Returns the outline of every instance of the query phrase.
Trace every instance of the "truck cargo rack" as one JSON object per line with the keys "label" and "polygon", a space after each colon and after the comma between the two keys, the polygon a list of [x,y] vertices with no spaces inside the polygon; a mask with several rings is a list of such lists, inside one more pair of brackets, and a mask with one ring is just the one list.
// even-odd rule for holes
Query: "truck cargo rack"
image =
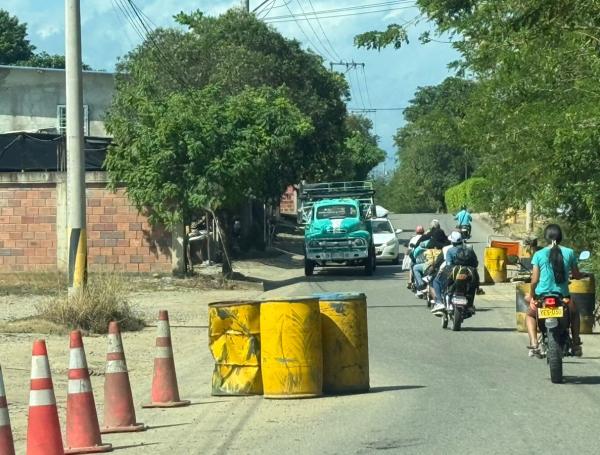
{"label": "truck cargo rack", "polygon": [[314,183],[302,183],[299,188],[299,198],[301,202],[301,206],[298,215],[298,224],[306,224],[310,219],[310,213],[315,202],[326,199],[342,199],[347,198],[359,201],[361,210],[366,217],[371,217],[374,209],[374,198],[375,190],[371,181],[344,181],[340,182]]}

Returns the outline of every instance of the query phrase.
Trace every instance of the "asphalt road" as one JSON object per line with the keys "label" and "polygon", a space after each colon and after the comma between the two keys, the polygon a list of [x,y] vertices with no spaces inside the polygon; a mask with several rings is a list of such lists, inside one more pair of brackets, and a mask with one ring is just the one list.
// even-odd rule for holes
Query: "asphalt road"
{"label": "asphalt road", "polygon": [[[600,442],[597,433],[600,423],[600,336],[584,336],[584,358],[565,360],[566,384],[551,384],[546,361],[527,357],[527,336],[515,332],[514,291],[510,285],[485,287],[486,295],[476,297],[477,315],[465,322],[461,333],[443,330],[438,319],[406,289],[406,274],[397,266],[379,266],[374,276],[365,277],[361,268],[327,269],[306,280],[298,263],[298,269],[288,270],[279,282],[271,282],[269,295],[296,296],[324,292],[365,292],[368,299],[370,374],[371,393],[300,400],[269,400],[262,397],[210,397],[209,386],[212,359],[205,347],[205,332],[198,328],[186,343],[178,339],[177,364],[180,383],[186,386],[183,397],[193,400],[192,406],[170,410],[140,410],[140,418],[153,428],[146,433],[117,435],[107,440],[127,453],[186,454],[368,454],[380,452],[390,454],[600,454]],[[403,215],[391,217],[395,226],[406,230],[404,238],[409,238],[416,224],[428,224],[434,215]],[[482,224],[476,223],[473,230],[473,245],[481,261],[489,230]],[[443,226],[448,233],[454,225],[449,216],[439,216]]]}
{"label": "asphalt road", "polygon": [[[463,331],[456,333],[441,329],[439,319],[431,315],[422,301],[415,298],[406,288],[406,275],[397,266],[380,266],[374,277],[364,277],[360,270],[343,269],[323,271],[310,279],[271,292],[279,294],[304,295],[315,292],[358,291],[367,293],[368,303],[371,383],[372,391],[367,394],[306,400],[272,401],[256,398],[245,399],[232,412],[224,426],[220,445],[204,445],[205,453],[249,453],[364,454],[377,452],[411,454],[508,454],[559,453],[600,454],[600,441],[597,435],[600,412],[600,345],[592,335],[584,338],[584,358],[566,361],[567,384],[552,385],[545,360],[528,358],[526,349],[527,337],[514,331],[514,300],[495,301],[489,296],[478,301],[479,314],[465,322]],[[397,215],[392,218],[395,225],[406,230],[413,229],[416,224],[428,224],[433,215]],[[489,232],[477,222],[473,230],[473,242],[480,259]],[[442,215],[440,219],[447,232],[454,226],[450,217]]]}

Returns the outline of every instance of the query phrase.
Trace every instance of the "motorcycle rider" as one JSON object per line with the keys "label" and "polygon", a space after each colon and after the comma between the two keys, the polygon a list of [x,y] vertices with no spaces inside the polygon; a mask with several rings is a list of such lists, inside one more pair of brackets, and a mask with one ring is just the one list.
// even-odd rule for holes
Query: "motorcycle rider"
{"label": "motorcycle rider", "polygon": [[558,224],[549,224],[544,230],[544,237],[548,243],[546,247],[536,252],[531,261],[533,268],[530,295],[526,296],[530,306],[527,316],[526,321],[530,344],[528,348],[530,357],[542,355],[538,346],[537,327],[537,306],[536,302],[539,297],[546,294],[558,294],[567,299],[570,317],[573,355],[582,356],[581,340],[579,336],[580,320],[576,306],[571,298],[568,286],[569,282],[569,271],[574,279],[580,279],[587,276],[579,271],[577,264],[577,259],[573,250],[560,245],[563,238],[562,231]]}
{"label": "motorcycle rider", "polygon": [[[443,292],[444,288],[448,285],[449,275],[452,271],[454,265],[458,265],[457,257],[462,248],[468,248],[464,243],[461,233],[456,231],[453,231],[448,238],[451,243],[452,247],[448,249],[445,255],[445,262],[434,280],[432,284],[434,291],[435,304],[432,309],[431,312],[435,314],[444,310],[445,306],[442,301]],[[459,264],[473,268],[476,270],[479,264],[478,263],[477,257],[472,249],[470,250],[465,250],[471,254],[469,254],[470,260],[468,264]]]}
{"label": "motorcycle rider", "polygon": [[462,226],[466,227],[469,237],[471,234],[471,227],[472,217],[467,208],[466,205],[462,205],[460,211],[456,214],[454,218],[457,222],[457,228],[460,230]]}
{"label": "motorcycle rider", "polygon": [[[417,248],[415,248],[415,254],[427,241],[427,250],[436,250],[440,253],[444,246],[449,244],[447,237],[440,225],[439,220],[433,219],[430,225],[430,230],[425,234],[421,236],[417,243]],[[430,261],[413,265],[412,270],[417,292],[417,297],[421,297],[425,293],[427,286],[423,279],[423,275],[426,268],[434,262],[436,255],[430,255]]]}
{"label": "motorcycle rider", "polygon": [[419,240],[424,233],[424,229],[422,225],[417,225],[415,231],[415,235],[409,240],[405,254],[405,258],[403,262],[403,270],[409,270],[409,281],[407,285],[409,289],[411,288],[412,278],[412,267],[416,261],[413,252],[416,247]]}

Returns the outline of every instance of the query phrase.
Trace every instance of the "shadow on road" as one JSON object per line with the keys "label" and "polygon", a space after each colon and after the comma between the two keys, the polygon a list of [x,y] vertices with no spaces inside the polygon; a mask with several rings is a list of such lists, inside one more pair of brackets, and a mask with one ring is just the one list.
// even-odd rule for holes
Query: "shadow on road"
{"label": "shadow on road", "polygon": [[409,390],[425,388],[425,386],[417,385],[403,385],[399,386],[387,386],[371,387],[369,393],[377,393],[393,391]]}
{"label": "shadow on road", "polygon": [[461,331],[482,332],[514,332],[517,330],[514,328],[510,328],[488,327],[463,327],[462,326]]}
{"label": "shadow on road", "polygon": [[368,309],[380,309],[384,308],[389,309],[394,309],[415,308],[426,308],[426,306],[423,302],[423,304],[405,305],[376,305],[372,306],[370,305],[369,304]]}
{"label": "shadow on road", "polygon": [[600,385],[600,376],[565,376],[563,381],[567,384],[574,384],[595,385]]}

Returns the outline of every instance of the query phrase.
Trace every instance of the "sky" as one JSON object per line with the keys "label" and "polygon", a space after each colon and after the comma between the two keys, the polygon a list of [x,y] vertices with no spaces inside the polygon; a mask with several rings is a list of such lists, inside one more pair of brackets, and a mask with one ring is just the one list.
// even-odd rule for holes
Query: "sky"
{"label": "sky", "polygon": [[[407,106],[418,87],[437,84],[453,73],[446,66],[459,55],[444,39],[422,45],[417,38],[423,31],[434,30],[433,25],[423,20],[411,22],[420,15],[412,0],[346,0],[342,2],[330,0],[275,0],[274,8],[270,10],[271,1],[257,13],[260,18],[268,12],[267,18],[295,14],[324,11],[348,7],[378,4],[382,6],[333,13],[321,14],[320,24],[315,20],[272,23],[285,36],[296,39],[325,58],[327,66],[331,60],[364,63],[364,75],[360,67],[347,73],[351,87],[352,97],[348,104],[352,108],[373,108],[378,109],[401,108]],[[140,37],[117,6],[118,0],[81,0],[83,61],[95,69],[113,71],[118,59],[141,42]],[[28,24],[29,40],[40,50],[53,54],[64,54],[64,0],[0,0],[0,7]],[[240,0],[134,0],[134,2],[156,26],[175,26],[173,16],[181,11],[189,12],[198,9],[210,15],[217,15],[240,4]],[[387,49],[380,52],[357,49],[353,44],[353,37],[365,31],[385,29],[388,24],[412,22],[408,29],[410,43],[399,50]],[[402,111],[381,111],[365,114],[374,122],[375,132],[380,138],[380,145],[388,155],[385,166],[388,171],[394,166],[396,153],[392,137],[404,122]],[[331,18],[323,17],[345,14],[365,13],[367,11],[379,11],[374,13]],[[258,7],[264,0],[250,0],[251,9]],[[379,174],[385,169],[383,165],[378,168]]]}

